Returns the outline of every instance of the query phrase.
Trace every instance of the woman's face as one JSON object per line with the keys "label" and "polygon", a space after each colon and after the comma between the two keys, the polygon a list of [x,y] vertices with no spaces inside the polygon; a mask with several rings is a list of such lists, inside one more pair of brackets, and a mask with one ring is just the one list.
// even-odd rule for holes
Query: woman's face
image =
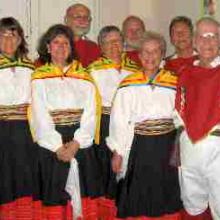
{"label": "woman's face", "polygon": [[13,57],[15,54],[21,42],[21,38],[16,30],[6,30],[8,29],[0,31],[0,52],[9,57]]}
{"label": "woman's face", "polygon": [[116,32],[117,31],[113,31],[109,33],[108,33],[104,39],[102,44],[101,47],[102,52],[105,57],[106,55],[106,57],[114,60],[115,57],[120,57],[122,53],[123,47],[122,37],[121,37],[120,33]]}
{"label": "woman's face", "polygon": [[142,46],[139,56],[143,67],[145,71],[153,72],[158,70],[159,68],[162,57],[162,53],[160,45],[156,40],[150,40],[152,41],[145,42]]}
{"label": "woman's face", "polygon": [[70,54],[70,50],[71,50],[69,39],[64,35],[60,34],[61,35],[58,35],[52,40],[51,41],[48,45],[48,52],[50,53],[51,57],[51,59],[52,63],[57,64],[64,66],[65,65],[68,58]]}

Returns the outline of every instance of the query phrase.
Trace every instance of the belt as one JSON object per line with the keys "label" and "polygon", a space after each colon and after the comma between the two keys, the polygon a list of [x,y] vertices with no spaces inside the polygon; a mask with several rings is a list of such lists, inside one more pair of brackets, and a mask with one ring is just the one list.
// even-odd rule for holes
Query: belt
{"label": "belt", "polygon": [[216,130],[210,132],[210,135],[215,136],[220,136],[220,129],[216,129]]}
{"label": "belt", "polygon": [[79,123],[81,119],[81,114],[82,116],[83,110],[81,109],[67,109],[63,110],[60,110],[50,111],[50,115],[52,116],[53,120],[56,125],[71,125]]}
{"label": "belt", "polygon": [[176,129],[175,128],[175,127],[172,119],[158,119],[154,120],[146,120],[135,124],[134,132],[135,134],[146,135],[159,135],[166,134]]}
{"label": "belt", "polygon": [[4,105],[0,105],[0,120],[6,120],[4,121],[15,120],[27,120],[27,112],[28,104],[21,104],[17,105],[7,105],[9,106]]}
{"label": "belt", "polygon": [[103,105],[102,110],[102,114],[110,115],[111,111],[111,107],[104,107]]}

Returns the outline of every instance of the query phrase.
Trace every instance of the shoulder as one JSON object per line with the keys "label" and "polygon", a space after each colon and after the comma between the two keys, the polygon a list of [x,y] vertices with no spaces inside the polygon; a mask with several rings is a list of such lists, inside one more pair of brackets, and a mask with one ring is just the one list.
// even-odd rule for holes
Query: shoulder
{"label": "shoulder", "polygon": [[95,50],[99,51],[99,47],[97,43],[87,38],[83,38],[85,39],[80,39],[80,40],[75,42],[78,46],[83,45],[85,45],[83,46],[89,49],[94,50]]}
{"label": "shoulder", "polygon": [[87,83],[95,85],[93,84],[95,84],[93,79],[86,69],[85,69],[79,61],[75,60],[74,60],[69,69],[67,73],[66,74],[67,77],[71,77],[79,80],[82,81],[87,84]]}
{"label": "shoulder", "polygon": [[30,59],[26,58],[19,58],[16,60],[12,60],[2,55],[0,55],[0,69],[2,69],[12,67],[22,67],[27,68],[33,70],[34,68],[34,66]]}
{"label": "shoulder", "polygon": [[123,79],[119,86],[119,89],[130,86],[135,86],[143,84],[145,84],[147,80],[146,79],[144,76],[144,74],[140,71],[138,71],[134,73],[129,75]]}
{"label": "shoulder", "polygon": [[122,55],[122,68],[132,72],[136,72],[139,71],[140,68],[138,64],[134,61],[125,53]]}
{"label": "shoulder", "polygon": [[95,47],[98,47],[98,44],[87,37],[86,36],[83,40],[88,44]]}
{"label": "shoulder", "polygon": [[89,73],[90,72],[97,70],[106,69],[111,68],[113,63],[112,62],[110,59],[103,57],[99,57],[99,58],[90,64],[87,69]]}
{"label": "shoulder", "polygon": [[39,79],[47,78],[51,76],[52,76],[52,75],[54,71],[54,67],[48,64],[45,64],[41,66],[35,69],[35,70],[32,74],[32,80]]}
{"label": "shoulder", "polygon": [[161,69],[155,80],[155,82],[165,86],[175,88],[177,84],[178,80],[178,75],[176,73],[169,70],[163,69]]}
{"label": "shoulder", "polygon": [[35,68],[35,66],[33,62],[28,58],[23,58],[18,61],[18,65],[21,66],[32,69],[33,71]]}
{"label": "shoulder", "polygon": [[176,54],[174,53],[170,55],[164,58],[164,59],[166,62],[176,58]]}

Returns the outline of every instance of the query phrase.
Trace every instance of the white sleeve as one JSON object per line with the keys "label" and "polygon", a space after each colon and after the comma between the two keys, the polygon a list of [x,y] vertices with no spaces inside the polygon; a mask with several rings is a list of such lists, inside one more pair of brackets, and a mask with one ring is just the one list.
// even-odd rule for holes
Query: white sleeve
{"label": "white sleeve", "polygon": [[96,93],[95,88],[91,83],[89,88],[84,88],[87,89],[87,94],[85,98],[85,103],[82,115],[81,117],[80,126],[75,132],[74,135],[74,139],[80,144],[80,148],[86,148],[91,146],[93,142],[95,133],[96,121]]}
{"label": "white sleeve", "polygon": [[131,147],[133,136],[134,130],[133,132],[134,126],[134,125],[132,121],[131,120],[133,101],[132,94],[127,91],[125,90],[127,89],[122,88],[117,91],[116,96],[114,100],[111,112],[110,119],[109,135],[106,139],[107,144],[111,151],[115,151],[122,156],[124,156],[127,149]]}
{"label": "white sleeve", "polygon": [[173,113],[173,119],[175,128],[177,129],[181,127],[184,127],[184,123],[182,119],[176,109],[175,109]]}
{"label": "white sleeve", "polygon": [[31,112],[31,116],[30,125],[32,130],[34,134],[34,137],[39,145],[51,151],[55,152],[58,148],[62,146],[62,138],[60,134],[55,130],[55,125],[52,118],[49,113],[46,102],[46,93],[42,80],[35,80],[33,81],[32,82],[32,93]]}

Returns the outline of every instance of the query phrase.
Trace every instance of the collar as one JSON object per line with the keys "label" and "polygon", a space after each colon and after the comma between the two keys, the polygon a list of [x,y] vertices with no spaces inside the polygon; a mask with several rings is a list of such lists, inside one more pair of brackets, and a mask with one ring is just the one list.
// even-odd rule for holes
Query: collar
{"label": "collar", "polygon": [[[219,65],[220,65],[220,56],[216,56],[218,57],[214,58],[214,60],[210,63],[211,67],[215,68],[216,67]],[[193,64],[194,66],[198,66],[200,61],[201,60],[195,60]]]}

